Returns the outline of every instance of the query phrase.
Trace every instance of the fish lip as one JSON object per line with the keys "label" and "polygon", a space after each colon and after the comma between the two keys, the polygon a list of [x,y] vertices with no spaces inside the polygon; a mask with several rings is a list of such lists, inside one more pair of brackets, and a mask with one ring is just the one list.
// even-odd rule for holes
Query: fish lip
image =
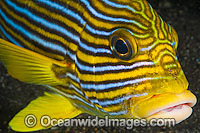
{"label": "fish lip", "polygon": [[[180,117],[180,115],[178,117],[178,119],[176,123],[178,123],[183,120],[190,116],[192,112],[192,107],[196,104],[197,100],[195,96],[188,90],[186,90],[181,93],[174,93],[166,95],[167,96],[161,94],[159,97],[159,95],[155,95],[148,99],[144,101],[141,104],[135,105],[135,108],[137,108],[137,110],[133,110],[132,112],[136,117],[140,118],[144,118],[148,120],[154,118],[154,117],[159,118],[171,118],[175,117],[174,119],[176,119],[176,114],[177,115],[179,114],[178,111],[183,111],[183,113],[186,113]],[[157,101],[163,100],[169,97],[169,101],[167,101],[163,104],[161,106],[161,104],[157,106],[158,105],[153,105],[153,102],[154,104],[157,98]],[[182,106],[180,105],[184,105],[183,108],[184,106],[183,110],[177,110],[174,107],[178,106]],[[171,108],[172,109],[174,108],[171,113],[171,115],[167,114],[166,110]],[[142,110],[146,105],[149,106],[145,109],[148,111],[144,111]],[[162,112],[162,114],[161,115],[158,113]],[[170,101],[170,98],[174,99]],[[152,109],[151,107],[152,105]],[[174,114],[173,113],[174,110]],[[166,112],[166,116],[165,114]],[[185,112],[184,111],[185,109]],[[158,114],[160,115],[157,115]],[[157,117],[158,116],[160,117]]]}
{"label": "fish lip", "polygon": [[163,111],[172,110],[177,109],[177,107],[181,106],[185,105],[183,106],[187,106],[191,108],[194,106],[191,106],[195,103],[190,103],[184,102],[182,103],[169,105],[165,107],[163,107],[158,110],[151,112],[148,116],[144,117],[147,118],[159,113]]}
{"label": "fish lip", "polygon": [[191,108],[196,104],[196,100],[194,98],[193,101],[184,101],[184,100],[177,103],[175,102],[176,103],[172,103],[168,105],[162,107],[157,110],[155,110],[152,112],[147,116],[146,117],[146,118],[162,111],[164,111],[170,109],[174,110],[173,109],[174,107],[174,109],[178,106],[185,105],[191,107]]}
{"label": "fish lip", "polygon": [[[149,123],[151,120],[160,119],[164,120],[162,119],[171,120],[169,121],[173,120],[173,123],[170,123],[174,125],[179,123],[186,119],[192,114],[192,110],[191,106],[188,105],[190,104],[181,104],[176,106],[174,107],[176,108],[171,107],[169,107],[174,109],[165,108],[167,109],[160,110],[160,111],[155,113],[150,116],[149,116],[145,118]],[[168,111],[169,110],[171,111]]]}

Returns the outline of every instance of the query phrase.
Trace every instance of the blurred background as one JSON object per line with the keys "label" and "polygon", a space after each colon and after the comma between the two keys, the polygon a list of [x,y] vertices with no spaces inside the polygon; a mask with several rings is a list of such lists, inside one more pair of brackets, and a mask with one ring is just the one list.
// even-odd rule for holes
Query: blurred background
{"label": "blurred background", "polygon": [[[174,27],[177,32],[179,36],[178,57],[182,67],[189,82],[189,88],[199,99],[200,93],[200,31],[200,0],[148,0],[152,6],[165,21]],[[39,86],[26,84],[18,81],[14,79],[7,74],[6,70],[0,62],[0,132],[14,132],[8,127],[8,123],[15,114],[26,106],[27,104],[38,96],[43,94],[44,88]],[[179,124],[174,127],[136,127],[131,130],[126,130],[126,128],[114,127],[85,127],[81,128],[77,127],[64,128],[57,128],[41,131],[41,133],[46,132],[52,133],[57,132],[83,132],[81,133],[90,132],[152,132],[168,132],[172,133],[177,132],[200,132],[200,106],[198,101],[196,105],[193,109],[194,111],[192,115],[186,120]],[[86,114],[78,116],[78,118],[87,118]]]}

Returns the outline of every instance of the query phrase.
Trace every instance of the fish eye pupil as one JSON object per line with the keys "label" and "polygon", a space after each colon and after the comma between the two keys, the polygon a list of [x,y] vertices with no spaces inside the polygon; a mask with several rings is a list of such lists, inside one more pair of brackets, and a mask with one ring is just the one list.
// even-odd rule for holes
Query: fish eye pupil
{"label": "fish eye pupil", "polygon": [[120,39],[116,41],[116,43],[115,48],[117,52],[121,54],[125,54],[128,53],[128,48],[125,41],[124,41]]}

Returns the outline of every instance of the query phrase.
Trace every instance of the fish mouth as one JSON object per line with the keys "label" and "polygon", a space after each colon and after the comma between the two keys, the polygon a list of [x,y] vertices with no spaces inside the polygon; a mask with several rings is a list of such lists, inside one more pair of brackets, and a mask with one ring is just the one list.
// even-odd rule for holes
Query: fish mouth
{"label": "fish mouth", "polygon": [[189,90],[183,91],[185,92],[174,94],[176,93],[155,95],[148,99],[136,105],[135,104],[135,109],[132,110],[132,113],[136,115],[138,117],[147,119],[147,121],[149,121],[154,118],[158,119],[159,118],[163,118],[161,119],[167,118],[171,118],[175,119],[176,123],[177,124],[186,119],[192,114],[192,107],[196,104],[197,100],[195,96]]}

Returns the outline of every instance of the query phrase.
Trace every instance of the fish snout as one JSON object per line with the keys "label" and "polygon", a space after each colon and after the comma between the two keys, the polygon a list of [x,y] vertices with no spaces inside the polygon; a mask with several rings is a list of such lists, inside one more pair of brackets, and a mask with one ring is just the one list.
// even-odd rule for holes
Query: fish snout
{"label": "fish snout", "polygon": [[139,102],[132,107],[131,112],[134,117],[139,118],[144,118],[148,121],[154,118],[158,119],[159,118],[170,118],[175,119],[176,123],[176,124],[188,118],[192,113],[192,107],[196,104],[197,100],[195,95],[190,92],[189,90],[185,90],[184,92],[180,93],[169,93],[165,94],[155,95],[145,100],[142,100],[142,102]]}

